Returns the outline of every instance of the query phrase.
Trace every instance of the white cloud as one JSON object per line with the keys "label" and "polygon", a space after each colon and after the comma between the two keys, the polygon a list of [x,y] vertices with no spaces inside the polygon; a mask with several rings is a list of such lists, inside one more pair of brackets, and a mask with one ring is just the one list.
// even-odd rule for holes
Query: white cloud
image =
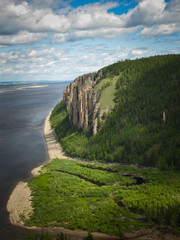
{"label": "white cloud", "polygon": [[173,23],[171,24],[164,24],[156,25],[152,27],[146,27],[141,31],[140,35],[145,38],[156,37],[162,36],[169,35],[175,32],[179,32],[180,30],[180,25],[178,24]]}
{"label": "white cloud", "polygon": [[11,35],[6,35],[0,36],[0,44],[10,45],[17,44],[25,44],[34,43],[40,41],[46,36],[48,35],[44,33],[32,33],[25,31],[20,31],[19,33]]}
{"label": "white cloud", "polygon": [[134,58],[138,57],[147,56],[152,54],[155,53],[151,50],[139,48],[135,49],[133,49],[129,51],[129,55],[131,55],[131,59],[133,57]]}
{"label": "white cloud", "polygon": [[[169,48],[169,52],[160,50],[151,50],[146,45],[151,42],[137,39],[140,38],[150,38],[159,36],[170,36],[174,33],[180,31],[180,0],[172,0],[166,4],[164,0],[137,0],[138,4],[135,8],[130,10],[126,14],[118,15],[109,10],[118,6],[117,1],[111,1],[89,4],[77,8],[73,8],[68,5],[68,1],[56,0],[32,0],[28,2],[21,0],[7,0],[5,1],[0,1],[0,73],[5,74],[15,74],[19,76],[35,76],[42,76],[42,79],[48,77],[73,80],[72,79],[84,73],[95,71],[105,66],[122,59],[146,57],[154,54],[177,53],[179,50],[176,46]],[[120,39],[137,31],[139,33],[130,37],[132,42]],[[172,44],[178,44],[179,40],[175,35]],[[89,44],[81,46],[83,39],[92,39],[85,41]],[[15,44],[27,44],[22,48],[16,47]],[[28,45],[36,42],[42,42],[41,46],[36,44],[32,46]],[[47,37],[52,42],[46,41],[42,40]],[[166,43],[162,44],[156,41],[157,44],[165,46]],[[133,44],[144,47],[133,47]],[[167,40],[165,37],[158,40]],[[81,40],[76,43],[72,41]],[[102,38],[108,39],[105,42]],[[123,46],[119,46],[122,41]],[[62,42],[69,42],[68,44]]]}
{"label": "white cloud", "polygon": [[54,42],[58,42],[73,41],[84,39],[88,39],[87,38],[91,39],[99,37],[100,38],[112,39],[114,38],[121,37],[125,34],[132,33],[139,28],[135,27],[134,27],[123,29],[125,28],[118,28],[108,27],[106,28],[97,28],[93,29],[75,30],[71,31],[73,32],[67,33],[56,33],[51,36],[51,40]]}
{"label": "white cloud", "polygon": [[9,0],[5,5],[0,8],[0,24],[1,34],[12,34],[27,30],[31,32],[55,32],[71,34],[71,31],[76,31],[83,29],[92,29],[108,27],[119,27],[122,23],[120,17],[114,14],[110,14],[106,11],[111,8],[116,6],[116,3],[98,4],[92,4],[83,6],[76,9],[72,9],[68,14],[62,14],[62,11],[56,12],[49,8],[33,8],[34,6],[27,3],[28,2],[23,2],[17,5]]}
{"label": "white cloud", "polygon": [[175,32],[179,32],[180,16],[180,1],[176,0],[171,0],[168,4],[167,2],[166,4],[164,0],[141,0],[137,7],[127,13],[126,18],[127,23],[126,24],[127,27],[134,26],[140,26],[142,27],[141,36],[148,37],[161,36],[165,35],[169,35]]}
{"label": "white cloud", "polygon": [[115,48],[117,49],[110,48],[105,45],[103,47],[99,45],[94,45],[94,49],[82,47],[79,46],[79,50],[74,52],[71,56],[69,52],[64,50],[65,49],[50,48],[26,50],[24,51],[19,50],[1,53],[0,54],[0,74],[10,74],[19,75],[23,76],[34,75],[33,80],[37,76],[43,76],[42,78],[48,77],[52,79],[57,79],[59,78],[65,80],[65,79],[72,80],[78,76],[85,73],[99,70],[101,68],[122,59],[142,57],[143,56],[148,56],[154,52],[147,49],[141,48],[123,48],[119,46]]}
{"label": "white cloud", "polygon": [[49,48],[47,49],[35,50],[16,51],[4,52],[0,53],[0,62],[1,64],[0,69],[0,73],[19,74],[21,71],[21,74],[44,73],[52,73],[54,69],[58,66],[58,62],[61,61],[61,56],[63,56],[64,50],[60,49],[58,50],[54,48]]}
{"label": "white cloud", "polygon": [[[44,36],[43,34],[52,32],[51,37],[59,42],[68,41],[72,41],[80,39],[101,37],[104,38],[116,38],[128,33],[132,33],[138,29],[142,29],[141,36],[150,37],[171,34],[179,30],[180,18],[180,0],[171,0],[168,4],[163,0],[145,0],[139,1],[138,5],[133,9],[129,10],[127,14],[118,15],[107,11],[117,6],[119,3],[113,2],[88,4],[77,8],[68,7],[67,1],[49,0],[34,0],[30,2],[8,0],[3,3],[0,3],[0,44],[30,43],[40,41]],[[66,8],[61,8],[58,10],[53,10],[52,6],[66,6]],[[154,30],[157,33],[153,33]]]}
{"label": "white cloud", "polygon": [[161,21],[162,16],[166,3],[163,1],[165,0],[144,0],[140,2],[137,7],[136,7],[132,10],[126,15],[126,22],[127,20],[126,26],[137,26],[141,25],[144,26],[148,26],[156,23],[160,21]]}
{"label": "white cloud", "polygon": [[108,10],[113,8],[117,6],[117,3],[113,2],[111,2],[104,4],[100,4],[98,3],[86,5],[73,10],[69,13],[68,18],[71,22],[72,26],[73,29],[77,29],[79,30],[84,29],[88,29],[106,27],[119,27],[123,25],[123,21],[121,19],[119,15],[115,15],[114,13],[108,13]]}

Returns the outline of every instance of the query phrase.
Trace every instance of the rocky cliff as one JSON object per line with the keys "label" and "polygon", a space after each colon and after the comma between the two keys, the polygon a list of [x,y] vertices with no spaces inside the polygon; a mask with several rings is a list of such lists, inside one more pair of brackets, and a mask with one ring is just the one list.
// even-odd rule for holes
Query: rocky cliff
{"label": "rocky cliff", "polygon": [[97,102],[98,102],[99,96],[99,92],[94,89],[95,85],[102,75],[102,71],[100,71],[96,73],[91,73],[84,75],[81,76],[75,79],[71,84],[67,86],[65,92],[64,90],[64,95],[63,100],[65,101],[67,109],[69,112],[69,120],[73,125],[86,131],[91,130],[92,130],[94,135],[97,133],[97,127],[98,117],[100,106]]}

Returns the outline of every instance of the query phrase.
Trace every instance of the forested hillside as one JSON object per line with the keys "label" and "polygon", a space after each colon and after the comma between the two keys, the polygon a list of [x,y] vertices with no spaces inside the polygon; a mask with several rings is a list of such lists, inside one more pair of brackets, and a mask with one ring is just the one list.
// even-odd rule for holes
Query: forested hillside
{"label": "forested hillside", "polygon": [[[105,111],[98,123],[98,131],[96,135],[92,136],[91,131],[87,132],[77,129],[69,121],[65,103],[63,101],[57,105],[53,111],[51,118],[51,122],[62,145],[64,151],[73,156],[105,162],[136,163],[140,165],[151,166],[156,166],[162,169],[173,168],[180,168],[180,55],[166,55],[140,59],[136,60],[128,60],[119,62],[101,69],[102,76],[98,83],[102,86],[99,90],[106,100],[109,93],[108,88],[113,92],[113,103],[109,111]],[[101,96],[99,101],[102,106],[103,103]],[[112,86],[115,86],[115,91],[112,90]]]}

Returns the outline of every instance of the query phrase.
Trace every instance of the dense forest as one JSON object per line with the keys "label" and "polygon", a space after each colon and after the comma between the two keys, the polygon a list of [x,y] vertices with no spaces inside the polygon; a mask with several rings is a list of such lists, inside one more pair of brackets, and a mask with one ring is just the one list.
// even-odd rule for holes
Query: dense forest
{"label": "dense forest", "polygon": [[102,118],[98,122],[98,132],[94,137],[90,132],[84,132],[72,126],[68,119],[68,113],[64,102],[62,101],[56,106],[51,115],[51,123],[64,150],[69,155],[86,159],[97,160],[101,162],[119,162],[125,164],[136,164],[157,167],[166,170],[167,168],[180,169],[180,73],[180,55],[167,55],[165,56],[158,56],[147,58],[121,61],[101,69],[103,77],[99,80],[102,84],[104,79],[108,80],[108,84],[105,84],[101,91],[107,88],[111,85],[111,79],[117,78],[114,95],[114,107],[108,113],[104,113]]}

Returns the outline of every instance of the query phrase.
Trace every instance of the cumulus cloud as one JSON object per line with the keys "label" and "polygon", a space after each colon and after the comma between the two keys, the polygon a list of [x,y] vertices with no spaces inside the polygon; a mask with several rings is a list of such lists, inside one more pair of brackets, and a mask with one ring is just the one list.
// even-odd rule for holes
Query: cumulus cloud
{"label": "cumulus cloud", "polygon": [[126,18],[126,27],[136,26],[140,26],[142,27],[141,36],[147,37],[162,36],[171,34],[179,31],[180,17],[180,1],[176,0],[171,0],[168,4],[167,2],[166,4],[164,0],[144,0],[140,1],[137,7],[127,13]]}
{"label": "cumulus cloud", "polygon": [[29,35],[29,42],[40,41],[43,36],[42,34],[49,33],[54,34],[54,39],[60,42],[67,41],[72,41],[85,38],[93,38],[97,37],[110,38],[118,37],[125,34],[134,32],[138,29],[142,29],[140,35],[143,37],[163,36],[179,31],[180,15],[180,0],[172,0],[167,3],[163,0],[143,0],[139,1],[137,6],[126,14],[119,15],[108,11],[118,6],[117,2],[112,2],[88,4],[77,8],[73,8],[68,5],[68,1],[52,0],[33,0],[29,2],[18,0],[7,0],[0,3],[0,27],[1,43],[5,44],[6,40],[8,44],[21,43],[28,43],[28,33]]}
{"label": "cumulus cloud", "polygon": [[0,44],[8,45],[19,44],[27,44],[36,42],[41,41],[46,35],[47,37],[47,34],[39,33],[33,33],[25,31],[20,31],[19,33],[11,35],[8,35],[0,36]]}
{"label": "cumulus cloud", "polygon": [[162,36],[169,35],[175,32],[179,32],[180,30],[180,25],[178,24],[173,23],[171,24],[164,24],[156,25],[152,27],[147,28],[146,26],[141,32],[140,35],[144,38],[157,37]]}
{"label": "cumulus cloud", "polygon": [[128,12],[125,19],[127,28],[128,27],[131,26],[151,26],[162,21],[162,17],[166,3],[163,1],[165,0],[143,0],[142,2],[141,0],[137,7]]}
{"label": "cumulus cloud", "polygon": [[13,1],[9,1],[4,5],[1,4],[0,13],[0,34],[13,34],[22,31],[26,30],[32,32],[59,32],[69,33],[74,30],[88,29],[92,29],[101,27],[105,27],[120,26],[122,23],[120,18],[114,14],[109,14],[107,11],[117,5],[116,3],[97,4],[90,4],[76,9],[72,9],[67,15],[63,14],[60,10],[56,12],[49,8],[34,8],[34,5],[29,4],[26,2],[16,5]]}
{"label": "cumulus cloud", "polygon": [[123,35],[128,33],[132,33],[139,28],[135,27],[133,27],[125,29],[121,28],[114,28],[106,27],[108,28],[103,28],[91,29],[87,30],[87,29],[73,31],[69,33],[57,33],[52,35],[51,39],[55,42],[74,41],[89,38],[91,39],[99,37],[108,39],[112,39]]}

